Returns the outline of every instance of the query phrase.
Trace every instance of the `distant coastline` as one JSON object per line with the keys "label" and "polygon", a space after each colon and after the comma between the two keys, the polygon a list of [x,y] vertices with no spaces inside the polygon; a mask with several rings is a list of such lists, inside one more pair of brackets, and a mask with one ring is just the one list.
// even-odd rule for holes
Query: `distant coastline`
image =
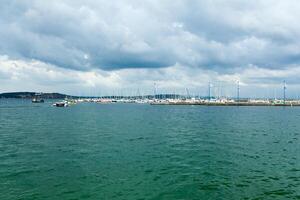
{"label": "distant coastline", "polygon": [[211,97],[213,96],[205,97],[196,96],[194,97],[175,94],[159,94],[155,95],[135,96],[102,96],[100,97],[74,96],[58,93],[47,93],[25,92],[11,92],[9,93],[4,93],[0,94],[0,98],[29,99],[33,101],[37,99],[64,99],[64,101],[58,103],[63,103],[68,106],[69,105],[73,105],[82,102],[90,102],[106,104],[115,103],[136,103],[140,104],[161,105],[192,105],[215,106],[300,106],[300,99],[261,99],[241,98]]}
{"label": "distant coastline", "polygon": [[27,99],[31,99],[37,96],[44,99],[59,99],[70,98],[74,98],[74,96],[58,93],[45,93],[27,92],[11,92],[7,93],[2,93],[0,94],[0,98],[10,98]]}

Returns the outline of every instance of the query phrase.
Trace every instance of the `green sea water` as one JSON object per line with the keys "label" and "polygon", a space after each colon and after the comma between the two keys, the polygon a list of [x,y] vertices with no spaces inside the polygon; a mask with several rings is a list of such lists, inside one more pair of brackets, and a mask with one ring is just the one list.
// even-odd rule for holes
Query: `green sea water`
{"label": "green sea water", "polygon": [[111,104],[105,105],[90,103],[84,103],[65,108],[51,107],[51,102],[35,104],[25,100],[0,100],[0,200],[64,199],[126,199],[130,200],[143,199],[189,200],[194,199],[300,199],[300,107],[222,107],[184,106],[157,106],[134,104]]}

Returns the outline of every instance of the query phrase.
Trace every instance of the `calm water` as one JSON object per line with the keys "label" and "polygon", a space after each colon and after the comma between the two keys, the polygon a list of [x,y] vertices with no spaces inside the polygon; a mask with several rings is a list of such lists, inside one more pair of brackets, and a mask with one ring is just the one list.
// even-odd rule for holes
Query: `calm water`
{"label": "calm water", "polygon": [[49,102],[42,104],[32,104],[28,101],[16,100],[0,100],[0,200],[29,199],[127,199],[131,200],[140,199],[253,199],[300,199],[300,108],[262,107],[211,107],[189,106],[158,106],[125,104],[105,105],[85,103],[66,108],[52,108]]}

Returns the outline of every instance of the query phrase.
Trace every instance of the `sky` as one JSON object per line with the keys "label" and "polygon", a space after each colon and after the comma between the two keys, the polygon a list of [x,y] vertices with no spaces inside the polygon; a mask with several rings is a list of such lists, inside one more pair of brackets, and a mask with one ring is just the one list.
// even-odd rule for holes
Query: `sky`
{"label": "sky", "polygon": [[287,84],[287,97],[300,97],[300,28],[299,24],[300,14],[300,2],[296,0],[257,0],[253,1],[231,0],[146,0],[142,1],[134,0],[97,1],[87,0],[0,0],[0,92],[26,91],[45,92],[59,92],[74,95],[123,95],[154,94],[154,87],[158,93],[178,93],[185,94],[187,88],[192,95],[207,95],[209,82],[211,83],[212,94],[222,96],[236,96],[237,81],[240,83],[240,96],[251,97],[268,97],[281,98],[284,79]]}

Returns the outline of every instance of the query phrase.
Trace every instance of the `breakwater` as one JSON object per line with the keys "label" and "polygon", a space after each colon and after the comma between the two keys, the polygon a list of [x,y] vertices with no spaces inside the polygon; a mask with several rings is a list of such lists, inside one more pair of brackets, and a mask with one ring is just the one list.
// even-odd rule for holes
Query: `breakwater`
{"label": "breakwater", "polygon": [[289,106],[287,107],[296,106],[300,106],[300,103],[296,102],[298,103],[264,103],[246,102],[227,102],[223,103],[217,102],[185,102],[181,101],[183,102],[152,102],[149,104],[154,105],[190,105],[209,106]]}

